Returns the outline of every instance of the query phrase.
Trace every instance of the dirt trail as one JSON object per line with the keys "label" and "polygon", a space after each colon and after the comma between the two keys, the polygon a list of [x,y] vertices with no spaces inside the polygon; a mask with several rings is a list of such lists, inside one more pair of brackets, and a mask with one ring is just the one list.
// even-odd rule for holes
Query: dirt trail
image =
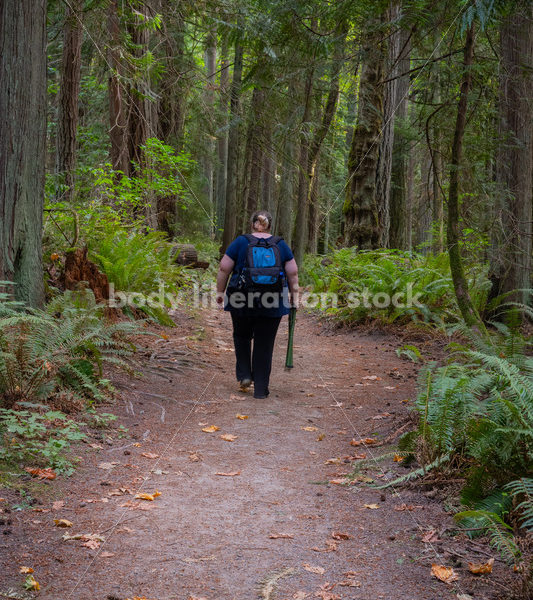
{"label": "dirt trail", "polygon": [[[370,436],[382,440],[406,422],[407,408],[403,401],[413,395],[415,368],[395,355],[396,342],[390,338],[351,333],[328,335],[309,317],[298,318],[294,371],[283,372],[286,321],[277,342],[270,398],[261,401],[235,391],[229,319],[225,313],[209,312],[168,334],[169,339],[149,339],[144,361],[145,377],[139,380],[118,376],[121,401],[105,410],[115,413],[134,438],[114,436],[98,443],[104,448],[85,447],[82,465],[72,479],[50,483],[44,508],[51,508],[52,500],[64,499],[64,507],[44,513],[13,513],[12,534],[0,541],[0,599],[10,586],[20,588],[19,565],[31,564],[41,585],[40,598],[59,600],[122,600],[136,596],[157,600],[228,600],[321,598],[325,600],[438,600],[469,592],[475,600],[499,597],[490,591],[486,578],[473,579],[458,556],[483,562],[484,548],[465,547],[443,535],[443,530],[454,525],[432,494],[404,490],[397,496],[359,484],[348,486],[329,483],[351,471],[347,456],[385,452],[385,448],[350,447],[350,439]],[[431,562],[456,566],[460,583],[448,587],[430,576]],[[375,466],[366,474],[378,481],[405,473],[404,467],[390,460]],[[83,546],[83,540],[62,541],[62,533],[98,533],[106,540],[97,550]],[[154,501],[134,500],[130,492],[161,492]],[[53,527],[53,518],[66,518],[75,524],[66,531]],[[420,539],[431,528],[436,530],[431,544]],[[221,428],[213,434],[201,430],[210,424]],[[235,442],[223,441],[221,434],[236,435]],[[494,574],[505,568],[497,561]],[[339,457],[340,464],[325,462]]]}

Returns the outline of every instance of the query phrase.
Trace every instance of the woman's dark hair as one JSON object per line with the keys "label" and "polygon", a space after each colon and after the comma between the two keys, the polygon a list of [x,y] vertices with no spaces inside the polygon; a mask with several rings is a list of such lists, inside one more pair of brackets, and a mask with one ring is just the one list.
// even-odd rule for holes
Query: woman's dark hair
{"label": "woman's dark hair", "polygon": [[[272,225],[272,216],[269,212],[264,210],[260,210],[253,213],[251,218],[251,222],[252,230],[261,231],[269,231]],[[256,223],[258,223],[260,227],[256,227]]]}

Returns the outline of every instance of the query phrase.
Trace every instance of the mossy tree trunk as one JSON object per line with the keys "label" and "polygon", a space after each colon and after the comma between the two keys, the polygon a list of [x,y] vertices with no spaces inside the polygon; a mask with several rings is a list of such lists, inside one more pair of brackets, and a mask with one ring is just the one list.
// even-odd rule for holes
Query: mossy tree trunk
{"label": "mossy tree trunk", "polygon": [[460,220],[459,211],[459,171],[461,166],[462,152],[462,146],[465,130],[469,91],[471,86],[471,69],[473,60],[474,40],[474,23],[468,27],[464,51],[463,74],[457,111],[457,115],[451,154],[448,205],[447,238],[447,245],[454,288],[458,306],[465,323],[469,326],[482,326],[478,315],[471,301],[462,261],[459,244],[460,240],[459,225]]}
{"label": "mossy tree trunk", "polygon": [[44,190],[46,123],[46,0],[17,0],[0,3],[0,114],[0,281],[15,281],[15,297],[33,306],[40,306],[44,300],[42,260],[42,222]]}

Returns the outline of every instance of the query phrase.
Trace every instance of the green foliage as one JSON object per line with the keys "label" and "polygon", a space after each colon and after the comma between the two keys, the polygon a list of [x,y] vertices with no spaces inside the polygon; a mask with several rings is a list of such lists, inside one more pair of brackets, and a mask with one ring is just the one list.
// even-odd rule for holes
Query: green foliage
{"label": "green foliage", "polygon": [[533,532],[533,479],[529,478],[523,477],[519,479],[511,482],[505,486],[507,490],[509,490],[512,496],[520,502],[516,507],[516,509],[520,515],[520,526],[529,532]]}
{"label": "green foliage", "polygon": [[420,350],[416,346],[408,344],[396,349],[396,353],[399,358],[405,357],[410,360],[414,363],[423,362],[424,360],[423,356]]}
{"label": "green foliage", "polygon": [[0,409],[0,460],[4,461],[36,464],[40,466],[50,467],[60,473],[70,475],[74,470],[72,461],[67,454],[72,442],[78,442],[86,437],[79,429],[79,424],[69,419],[60,411],[48,411],[43,414],[22,410]]}
{"label": "green foliage", "polygon": [[80,398],[104,399],[103,390],[108,384],[102,377],[102,367],[105,362],[123,367],[127,366],[125,359],[132,355],[134,348],[126,339],[129,334],[138,333],[138,328],[132,323],[108,323],[104,317],[103,308],[96,305],[91,291],[80,293],[68,292],[51,303],[46,311],[35,310],[13,313],[0,319],[0,402],[8,408],[19,401],[47,400],[64,389]]}
{"label": "green foliage", "polygon": [[[326,257],[307,256],[303,268],[302,282],[313,287],[314,292],[328,292],[338,294],[338,308],[330,308],[327,312],[343,323],[350,323],[373,319],[386,323],[403,323],[412,322],[443,327],[445,323],[456,322],[460,319],[454,295],[447,254],[427,255],[391,250],[358,251],[354,248],[345,248],[334,252]],[[484,268],[472,266],[470,270],[469,283],[473,300],[478,311],[484,306],[490,285]],[[384,309],[374,305],[371,298],[378,294],[387,294],[391,301]],[[365,294],[371,300],[365,304],[362,300],[358,306],[349,306],[350,294],[363,299]],[[409,306],[408,295],[418,300]],[[392,301],[396,297],[398,301]]]}

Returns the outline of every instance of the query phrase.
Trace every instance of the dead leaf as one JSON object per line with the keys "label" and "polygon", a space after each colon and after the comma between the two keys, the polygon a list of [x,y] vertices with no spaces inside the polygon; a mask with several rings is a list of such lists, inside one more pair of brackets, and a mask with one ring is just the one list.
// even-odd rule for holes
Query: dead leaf
{"label": "dead leaf", "polygon": [[31,475],[40,479],[54,480],[57,476],[57,473],[53,469],[49,468],[44,469],[40,468],[25,467],[25,471],[31,474]]}
{"label": "dead leaf", "polygon": [[438,536],[436,529],[432,529],[428,531],[421,537],[421,540],[425,543],[429,543],[437,541],[439,539]]}
{"label": "dead leaf", "polygon": [[216,472],[215,475],[217,476],[221,476],[232,477],[237,476],[241,474],[241,471],[234,471],[232,472]]}
{"label": "dead leaf", "polygon": [[485,563],[476,563],[468,562],[468,566],[471,573],[476,574],[488,574],[492,572],[494,561],[493,557]]}
{"label": "dead leaf", "polygon": [[338,583],[339,586],[348,587],[359,587],[361,586],[361,582],[357,580],[353,579],[353,576],[349,576],[344,580]]}
{"label": "dead leaf", "polygon": [[331,591],[335,586],[336,584],[325,583],[321,586],[319,591],[315,592],[315,597],[319,598],[323,600],[341,600],[341,596],[337,594],[332,593]]}
{"label": "dead leaf", "polygon": [[249,416],[247,415],[238,414],[237,413],[236,418],[240,420],[245,420],[249,418]]}
{"label": "dead leaf", "polygon": [[138,499],[150,501],[154,501],[156,497],[160,496],[162,494],[158,491],[156,491],[152,493],[137,493],[133,498]]}
{"label": "dead leaf", "polygon": [[230,400],[242,401],[248,399],[244,396],[240,396],[235,394],[231,394],[230,396]]}
{"label": "dead leaf", "polygon": [[141,456],[151,459],[156,459],[160,457],[160,455],[155,453],[148,452],[144,452],[140,454],[142,455]]}
{"label": "dead leaf", "polygon": [[367,455],[366,453],[362,453],[358,454],[354,454],[354,455],[349,457],[351,461],[352,460],[362,460],[366,459]]}
{"label": "dead leaf", "polygon": [[353,439],[351,440],[350,445],[356,447],[362,445],[369,445],[374,444],[378,441],[377,440],[373,438],[367,438],[358,440]]}
{"label": "dead leaf", "polygon": [[448,567],[440,565],[433,563],[431,569],[431,574],[438,579],[443,582],[448,584],[458,580],[458,576],[452,567]]}
{"label": "dead leaf", "polygon": [[115,554],[116,553],[106,551],[102,551],[100,554],[100,557],[103,558],[110,558],[114,556]]}
{"label": "dead leaf", "polygon": [[40,589],[40,585],[30,573],[26,579],[24,585],[26,589],[30,590],[39,591]]}
{"label": "dead leaf", "polygon": [[320,433],[318,437],[317,436],[317,441],[322,441],[326,436],[326,434],[324,433]]}
{"label": "dead leaf", "polygon": [[294,535],[286,533],[273,533],[269,535],[269,539],[294,539]]}
{"label": "dead leaf", "polygon": [[318,431],[318,427],[314,426],[306,426],[300,428],[304,431],[313,432]]}
{"label": "dead leaf", "polygon": [[303,568],[310,573],[319,574],[321,575],[325,573],[325,569],[321,567],[317,566],[312,566],[307,563],[303,563]]}
{"label": "dead leaf", "polygon": [[393,460],[395,462],[400,462],[404,461],[405,457],[406,456],[400,456],[402,455],[395,454]]}
{"label": "dead leaf", "polygon": [[97,465],[98,468],[101,469],[106,470],[110,470],[112,469],[120,463],[116,462],[102,462]]}
{"label": "dead leaf", "polygon": [[219,437],[223,440],[229,442],[233,442],[239,437],[232,434],[223,434]]}
{"label": "dead leaf", "polygon": [[137,442],[136,442],[132,444],[132,446],[137,447],[141,447],[141,443]]}
{"label": "dead leaf", "polygon": [[60,527],[68,528],[73,526],[73,523],[66,519],[54,519],[54,522],[55,526]]}
{"label": "dead leaf", "polygon": [[100,445],[96,443],[90,443],[88,444],[91,448],[96,449],[103,449],[103,446]]}
{"label": "dead leaf", "polygon": [[220,428],[219,427],[215,425],[210,425],[212,426],[209,426],[202,428],[202,431],[208,433],[213,433],[220,430]]}
{"label": "dead leaf", "polygon": [[100,542],[96,540],[92,539],[90,539],[81,544],[83,545],[81,546],[87,547],[87,548],[96,550],[97,549],[100,547]]}
{"label": "dead leaf", "polygon": [[331,459],[327,459],[324,464],[328,465],[329,464],[341,464],[341,458],[329,458]]}
{"label": "dead leaf", "polygon": [[30,574],[34,572],[34,569],[30,567],[25,566],[21,566],[19,569],[19,573],[24,574]]}
{"label": "dead leaf", "polygon": [[364,506],[365,508],[375,510],[373,509],[378,509],[381,507],[377,504],[365,504]]}
{"label": "dead leaf", "polygon": [[331,540],[326,540],[325,543],[325,548],[314,547],[310,549],[316,552],[326,552],[324,553],[332,552],[337,550],[337,545],[335,541]]}
{"label": "dead leaf", "polygon": [[342,485],[350,483],[350,482],[351,481],[346,478],[339,478],[335,479],[329,480],[329,483],[332,484],[338,485]]}
{"label": "dead leaf", "polygon": [[395,506],[394,510],[399,511],[412,511],[417,509],[421,509],[424,507],[421,505],[414,505],[410,504],[410,505],[403,503],[403,504],[396,506]]}
{"label": "dead leaf", "polygon": [[53,502],[52,507],[53,510],[58,510],[64,507],[65,502],[61,500],[59,500]]}
{"label": "dead leaf", "polygon": [[375,375],[369,375],[371,376],[366,376],[362,377],[362,380],[370,380],[372,381],[381,380],[381,378]]}
{"label": "dead leaf", "polygon": [[386,413],[379,414],[372,417],[373,420],[380,420],[388,417],[391,416],[391,413],[385,412]]}
{"label": "dead leaf", "polygon": [[191,460],[193,462],[198,462],[202,460],[200,454],[196,452],[189,452],[189,460]]}
{"label": "dead leaf", "polygon": [[347,540],[352,539],[353,536],[350,535],[346,533],[340,532],[336,532],[332,533],[332,538],[336,540]]}

